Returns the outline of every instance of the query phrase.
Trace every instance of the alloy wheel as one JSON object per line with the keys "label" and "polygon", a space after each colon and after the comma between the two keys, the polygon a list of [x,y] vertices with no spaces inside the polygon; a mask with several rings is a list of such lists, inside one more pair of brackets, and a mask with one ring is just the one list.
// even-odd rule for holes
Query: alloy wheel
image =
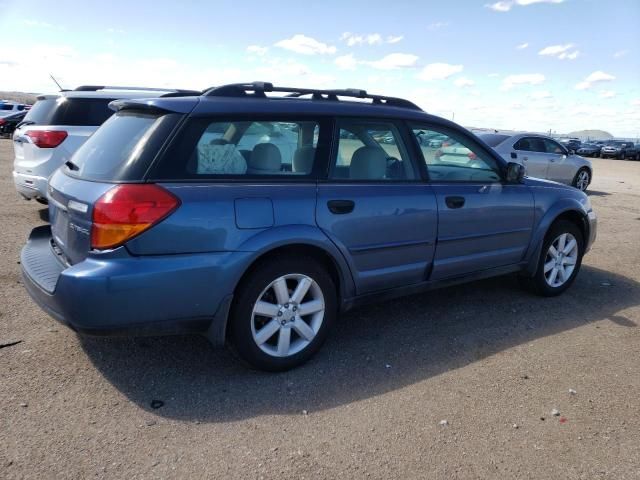
{"label": "alloy wheel", "polygon": [[294,355],[308,346],[318,334],[325,316],[325,302],[322,290],[316,281],[307,275],[299,274],[288,274],[275,279],[262,291],[254,305],[251,318],[251,330],[254,342],[265,353],[274,357],[286,357]]}
{"label": "alloy wheel", "polygon": [[575,237],[570,233],[563,233],[556,238],[551,244],[546,254],[544,266],[544,276],[548,285],[554,288],[558,288],[569,280],[576,266],[578,259],[578,243]]}
{"label": "alloy wheel", "polygon": [[576,181],[576,187],[582,191],[586,190],[589,184],[589,180],[590,178],[589,173],[585,170],[581,170],[578,174]]}

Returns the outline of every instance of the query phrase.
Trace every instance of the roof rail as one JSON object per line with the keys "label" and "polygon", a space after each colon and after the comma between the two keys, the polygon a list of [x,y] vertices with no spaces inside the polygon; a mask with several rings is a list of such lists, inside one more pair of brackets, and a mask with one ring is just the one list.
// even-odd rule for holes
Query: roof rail
{"label": "roof rail", "polygon": [[349,88],[350,89],[331,89],[327,90],[290,87],[279,87],[267,82],[255,82],[251,83],[245,84],[238,83],[209,88],[202,93],[206,96],[268,98],[264,93],[275,92],[287,93],[286,97],[298,97],[311,95],[313,100],[320,100],[339,101],[338,97],[347,97],[372,100],[371,103],[377,105],[385,105],[416,110],[423,110],[411,101],[400,98],[368,94],[366,90]]}
{"label": "roof rail", "polygon": [[202,95],[202,91],[194,90],[184,90],[181,89],[173,91],[167,93],[160,96],[164,98],[169,97],[195,96],[200,96]]}
{"label": "roof rail", "polygon": [[166,92],[185,93],[197,95],[201,95],[201,92],[192,90],[188,90],[169,88],[152,88],[142,87],[120,86],[96,85],[83,85],[74,89],[73,91],[87,91],[110,90],[138,91],[161,91]]}

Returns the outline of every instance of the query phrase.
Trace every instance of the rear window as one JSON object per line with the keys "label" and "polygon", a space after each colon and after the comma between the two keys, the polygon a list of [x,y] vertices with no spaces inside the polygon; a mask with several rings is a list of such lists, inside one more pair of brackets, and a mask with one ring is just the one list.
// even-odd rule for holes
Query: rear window
{"label": "rear window", "polygon": [[508,135],[494,134],[482,134],[477,136],[485,142],[485,143],[491,147],[495,147],[501,143],[509,137]]}
{"label": "rear window", "polygon": [[49,120],[52,116],[54,110],[56,106],[56,99],[43,99],[37,101],[27,114],[24,121],[30,121],[40,125],[49,124]]}
{"label": "rear window", "polygon": [[180,117],[177,113],[161,115],[154,113],[131,111],[122,111],[113,116],[107,121],[77,150],[66,167],[66,174],[89,180],[104,181],[138,181],[143,179],[147,169]]}
{"label": "rear window", "polygon": [[35,104],[29,111],[25,120],[33,122],[38,125],[94,126],[99,126],[114,113],[107,105],[114,99],[108,98],[77,98],[57,97],[59,98],[38,100]]}
{"label": "rear window", "polygon": [[191,120],[180,133],[179,137],[152,172],[152,178],[166,180],[245,179],[275,178],[311,178],[320,166],[316,159],[321,157],[328,147],[329,128],[321,127],[322,120],[307,118],[262,119],[246,118],[211,119],[199,118]]}

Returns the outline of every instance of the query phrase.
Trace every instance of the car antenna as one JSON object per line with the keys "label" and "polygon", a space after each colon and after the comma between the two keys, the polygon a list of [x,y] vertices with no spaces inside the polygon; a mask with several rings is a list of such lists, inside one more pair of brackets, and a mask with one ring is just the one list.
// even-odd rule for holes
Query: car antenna
{"label": "car antenna", "polygon": [[50,77],[55,83],[58,87],[60,92],[64,91],[64,90],[59,83],[52,74],[49,74]]}

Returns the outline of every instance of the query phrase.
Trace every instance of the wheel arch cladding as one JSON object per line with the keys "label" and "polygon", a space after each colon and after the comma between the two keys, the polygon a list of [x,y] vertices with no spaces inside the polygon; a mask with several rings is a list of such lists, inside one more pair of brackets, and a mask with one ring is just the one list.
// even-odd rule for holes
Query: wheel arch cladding
{"label": "wheel arch cladding", "polygon": [[323,248],[313,244],[305,243],[288,243],[262,251],[253,259],[236,284],[236,289],[244,282],[259,265],[274,258],[285,256],[294,258],[311,257],[327,269],[336,287],[336,293],[339,298],[344,296],[345,292],[345,281],[344,274],[333,255]]}
{"label": "wheel arch cladding", "polygon": [[583,238],[583,242],[587,241],[589,237],[589,223],[583,207],[577,200],[571,199],[567,199],[566,201],[549,210],[539,223],[532,237],[529,253],[529,261],[525,270],[528,275],[535,275],[538,265],[542,247],[546,236],[553,224],[560,220],[566,220],[572,222],[579,228]]}

